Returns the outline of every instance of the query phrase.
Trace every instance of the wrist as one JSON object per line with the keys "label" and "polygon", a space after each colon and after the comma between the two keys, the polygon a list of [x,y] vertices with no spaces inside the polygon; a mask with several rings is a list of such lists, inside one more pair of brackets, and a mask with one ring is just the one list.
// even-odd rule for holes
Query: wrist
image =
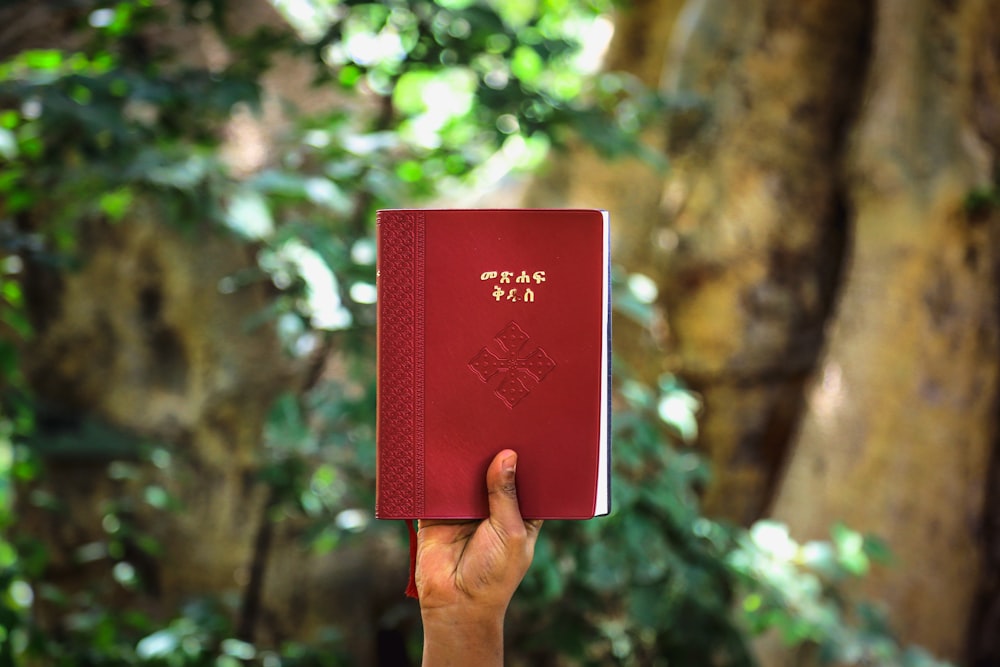
{"label": "wrist", "polygon": [[504,609],[462,608],[451,606],[426,609],[421,609],[424,632],[423,663],[425,667],[439,667],[474,664],[486,666],[503,665],[503,635]]}
{"label": "wrist", "polygon": [[421,606],[421,617],[425,628],[451,627],[460,626],[479,627],[483,628],[497,626],[502,627],[506,611],[506,607],[478,605],[448,605],[431,607]]}

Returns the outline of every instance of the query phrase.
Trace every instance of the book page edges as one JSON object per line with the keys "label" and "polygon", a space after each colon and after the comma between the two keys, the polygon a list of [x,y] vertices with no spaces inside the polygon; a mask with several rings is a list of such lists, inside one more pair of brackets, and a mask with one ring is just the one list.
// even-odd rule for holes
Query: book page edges
{"label": "book page edges", "polygon": [[609,215],[607,211],[603,211],[603,261],[604,279],[602,283],[602,323],[604,334],[602,344],[601,374],[602,372],[600,403],[601,407],[598,473],[594,516],[601,516],[610,513],[610,449],[611,445],[610,426],[610,384],[611,380],[610,351],[611,337],[610,318],[610,232]]}

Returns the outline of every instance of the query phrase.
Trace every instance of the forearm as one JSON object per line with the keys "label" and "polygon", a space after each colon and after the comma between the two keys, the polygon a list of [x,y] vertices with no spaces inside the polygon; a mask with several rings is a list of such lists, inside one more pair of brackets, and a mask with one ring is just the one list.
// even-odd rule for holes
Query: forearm
{"label": "forearm", "polygon": [[426,610],[422,612],[424,627],[423,667],[464,667],[470,665],[485,667],[503,667],[503,614],[492,614],[485,616],[448,613],[435,610]]}

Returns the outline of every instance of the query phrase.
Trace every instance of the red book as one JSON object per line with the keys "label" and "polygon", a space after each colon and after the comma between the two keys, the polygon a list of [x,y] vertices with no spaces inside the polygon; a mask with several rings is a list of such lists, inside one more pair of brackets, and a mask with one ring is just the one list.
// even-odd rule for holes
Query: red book
{"label": "red book", "polygon": [[600,210],[383,210],[378,212],[378,459],[376,517],[384,519],[441,518],[479,518],[488,516],[485,471],[495,454],[507,447],[518,452],[517,484],[521,513],[527,518],[588,518],[610,512],[609,283],[608,214]]}

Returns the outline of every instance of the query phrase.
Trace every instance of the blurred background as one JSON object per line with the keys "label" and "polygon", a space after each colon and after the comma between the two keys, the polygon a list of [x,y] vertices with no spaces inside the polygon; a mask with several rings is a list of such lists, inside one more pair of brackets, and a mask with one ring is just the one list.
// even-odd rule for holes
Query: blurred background
{"label": "blurred background", "polygon": [[604,519],[546,524],[533,565],[507,616],[507,663],[527,666],[1000,665],[1000,515],[998,433],[1000,190],[1000,1],[914,0],[390,0],[5,0],[0,15],[0,665],[406,666],[420,663],[419,609],[403,595],[407,573],[406,530],[401,522],[374,522],[375,294],[374,211],[382,207],[597,207],[611,212],[614,268],[614,514]]}

